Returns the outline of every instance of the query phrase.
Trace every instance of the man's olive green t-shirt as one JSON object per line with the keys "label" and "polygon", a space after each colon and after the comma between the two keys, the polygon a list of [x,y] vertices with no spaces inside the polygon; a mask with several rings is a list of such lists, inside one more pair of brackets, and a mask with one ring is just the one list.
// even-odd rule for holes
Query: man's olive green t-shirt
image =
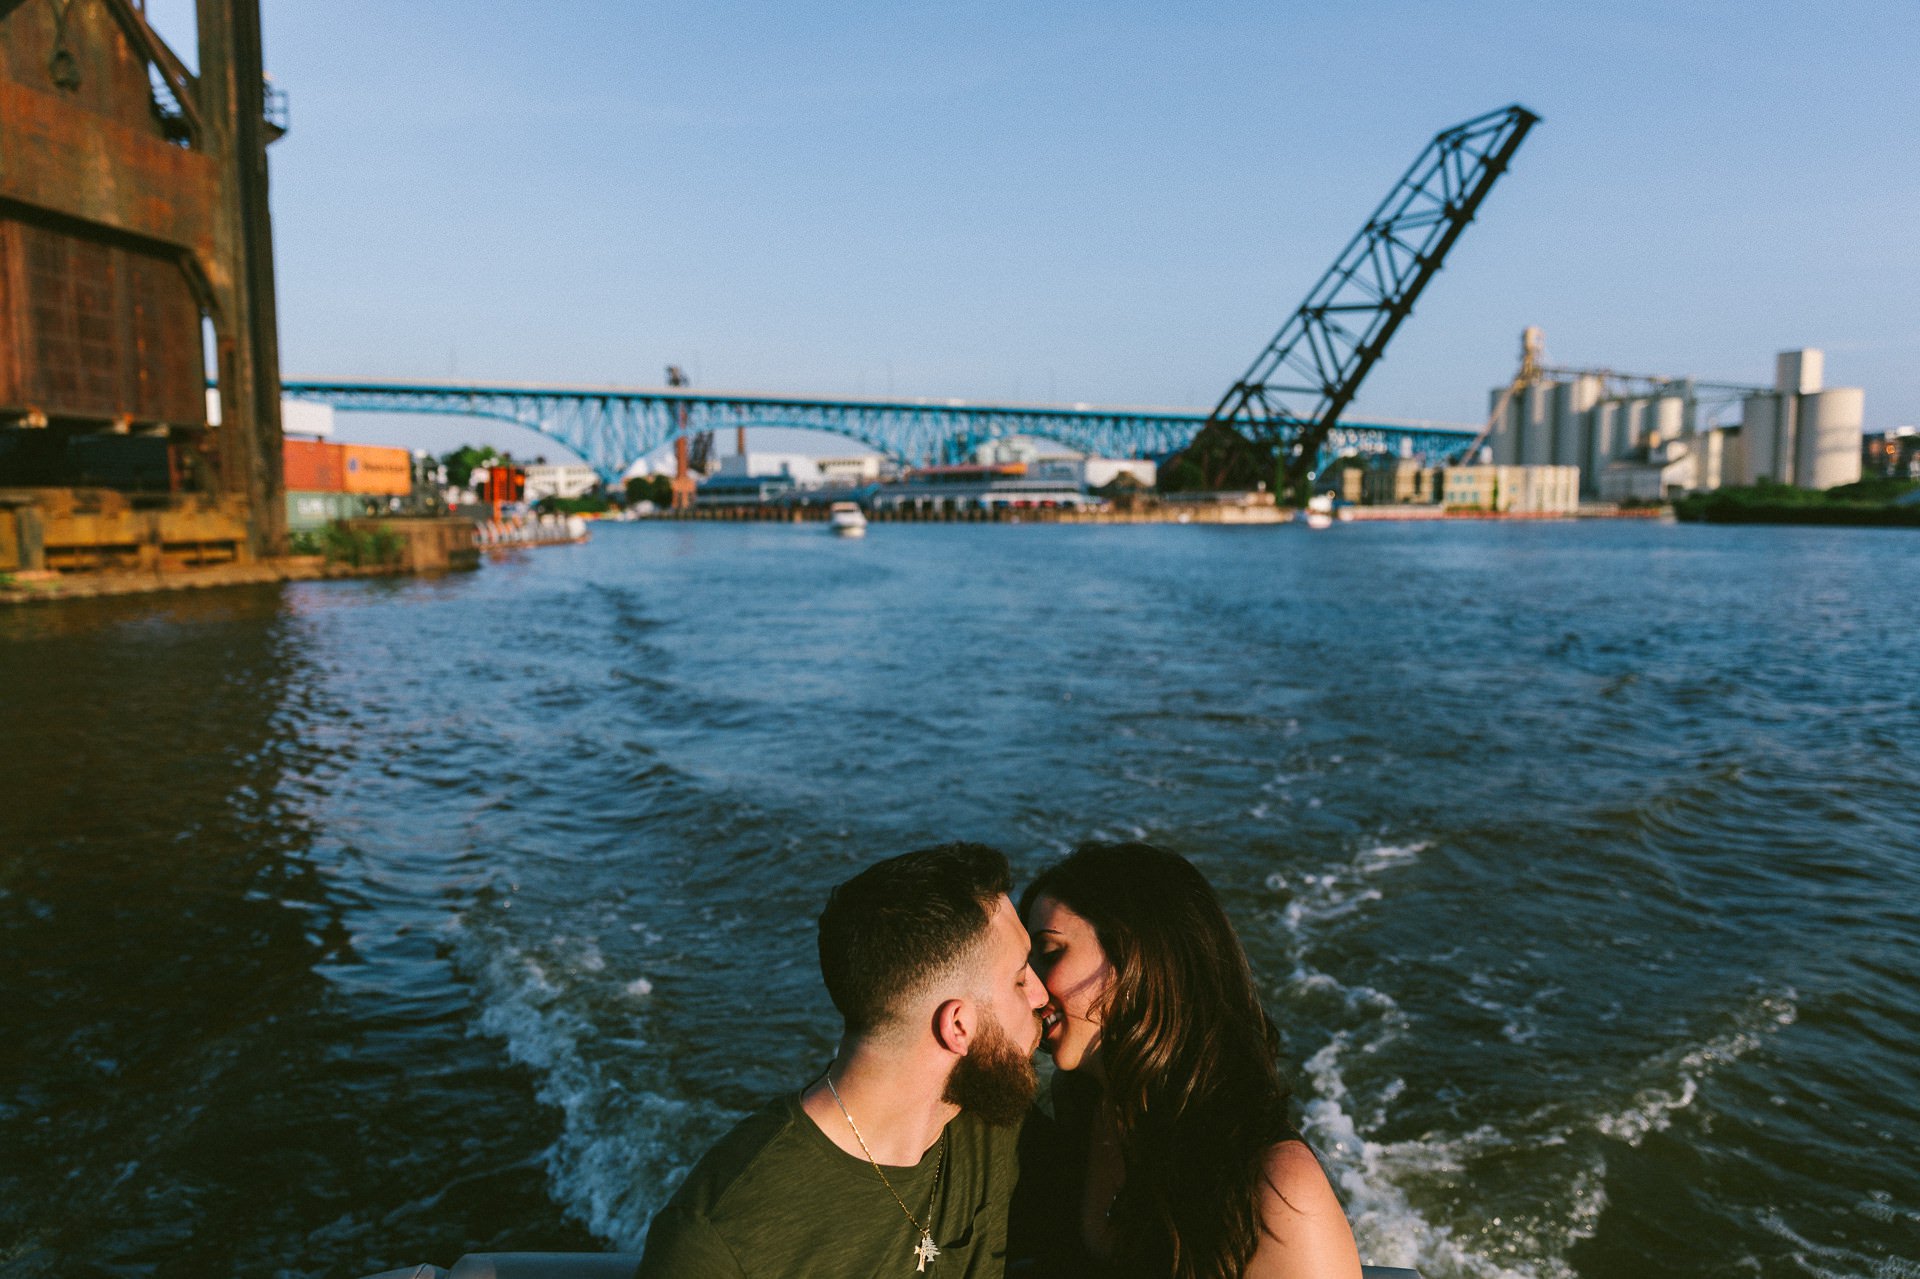
{"label": "man's olive green t-shirt", "polygon": [[[901,1279],[918,1274],[920,1234],[869,1161],[838,1149],[803,1110],[797,1093],[778,1098],[738,1125],[707,1154],[652,1222],[637,1279],[785,1279],[804,1276]],[[921,1223],[927,1223],[929,1195],[933,1197],[932,1236],[941,1253],[925,1269],[935,1279],[1000,1279],[1006,1264],[1008,1208],[1018,1173],[1018,1127],[997,1128],[964,1111],[946,1127],[944,1164],[933,1186],[942,1143],[936,1142],[915,1167],[884,1167],[887,1180]]]}

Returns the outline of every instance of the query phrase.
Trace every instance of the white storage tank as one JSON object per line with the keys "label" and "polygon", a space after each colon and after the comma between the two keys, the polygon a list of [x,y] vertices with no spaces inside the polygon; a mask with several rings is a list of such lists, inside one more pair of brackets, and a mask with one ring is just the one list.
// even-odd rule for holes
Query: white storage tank
{"label": "white storage tank", "polygon": [[1559,384],[1556,389],[1553,464],[1561,466],[1582,467],[1587,464],[1592,426],[1591,411],[1600,394],[1601,380],[1591,375],[1582,375],[1569,382]]}
{"label": "white storage tank", "polygon": [[1733,426],[1720,429],[1715,433],[1723,437],[1722,449],[1717,486],[1739,485],[1747,481],[1743,478],[1748,474],[1743,427]]}
{"label": "white storage tank", "polygon": [[1647,442],[1648,399],[1636,398],[1621,401],[1621,423],[1620,450],[1624,451],[1644,447]]}
{"label": "white storage tank", "polygon": [[1795,482],[1805,488],[1824,489],[1860,480],[1864,408],[1864,391],[1859,388],[1835,388],[1804,395],[1800,398]]}
{"label": "white storage tank", "polygon": [[1685,420],[1685,404],[1683,398],[1676,396],[1662,396],[1649,401],[1644,428],[1649,445],[1666,445],[1682,437]]}
{"label": "white storage tank", "polygon": [[1591,450],[1586,464],[1587,486],[1590,490],[1596,488],[1599,474],[1622,452],[1620,431],[1621,403],[1615,399],[1599,402],[1592,410]]}
{"label": "white storage tank", "polygon": [[1743,423],[1741,428],[1742,464],[1737,480],[1740,485],[1752,485],[1764,479],[1780,482],[1789,482],[1782,472],[1780,453],[1782,399],[1778,394],[1756,393],[1743,399]]}
{"label": "white storage tank", "polygon": [[1529,384],[1523,391],[1523,410],[1520,455],[1520,465],[1550,464],[1553,456],[1553,411],[1556,387],[1553,383],[1540,381]]}
{"label": "white storage tank", "polygon": [[1695,438],[1694,445],[1697,460],[1693,486],[1699,490],[1712,491],[1727,483],[1729,460],[1735,450],[1732,446],[1739,436],[1737,428],[1715,427],[1699,433]]}
{"label": "white storage tank", "polygon": [[[1523,396],[1517,392],[1506,400],[1506,407],[1490,440],[1493,465],[1511,465],[1516,463],[1519,453],[1521,414]],[[1490,393],[1489,416],[1499,412],[1502,398],[1507,392],[1502,388]]]}

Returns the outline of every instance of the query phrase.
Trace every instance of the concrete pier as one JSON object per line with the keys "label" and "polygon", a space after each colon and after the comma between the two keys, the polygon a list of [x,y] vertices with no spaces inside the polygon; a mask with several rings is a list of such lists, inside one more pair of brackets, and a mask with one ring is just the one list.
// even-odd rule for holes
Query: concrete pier
{"label": "concrete pier", "polygon": [[[357,554],[280,556],[257,559],[221,553],[217,558],[200,558],[194,544],[156,540],[170,525],[158,520],[110,519],[112,536],[103,538],[97,526],[76,529],[90,556],[104,547],[114,552],[113,560],[68,566],[59,554],[46,555],[49,545],[57,551],[67,533],[55,523],[51,542],[20,537],[22,511],[32,512],[33,536],[45,538],[38,507],[0,508],[0,605],[164,591],[265,584],[277,582],[473,571],[480,563],[473,523],[450,518],[402,518],[340,522],[342,545],[359,549]],[[10,524],[14,535],[11,542],[4,536]],[[10,544],[16,553],[6,559]],[[22,549],[39,554],[21,556]]]}

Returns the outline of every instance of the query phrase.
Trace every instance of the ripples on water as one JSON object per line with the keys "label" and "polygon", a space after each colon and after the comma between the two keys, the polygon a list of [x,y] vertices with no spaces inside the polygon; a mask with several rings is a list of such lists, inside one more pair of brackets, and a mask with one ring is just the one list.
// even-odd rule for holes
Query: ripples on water
{"label": "ripples on water", "polygon": [[1193,856],[1224,892],[1284,1027],[1309,1133],[1330,1163],[1368,1258],[1441,1276],[1920,1274],[1920,846],[1911,538],[1885,532],[1552,525],[1281,530],[889,526],[848,544],[803,527],[605,527],[588,547],[543,550],[463,578],[83,603],[0,614],[0,1025],[0,1275],[351,1274],[486,1247],[631,1247],[688,1162],[762,1094],[796,1084],[832,1052],[832,1017],[813,966],[812,921],[825,887],[877,856],[956,836],[1001,844],[1026,874],[1082,838],[1145,836]]}

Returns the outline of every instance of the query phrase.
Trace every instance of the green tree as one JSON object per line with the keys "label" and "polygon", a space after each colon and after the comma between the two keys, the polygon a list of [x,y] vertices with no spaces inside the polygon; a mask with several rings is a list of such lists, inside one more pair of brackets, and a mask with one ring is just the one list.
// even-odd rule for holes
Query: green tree
{"label": "green tree", "polygon": [[543,497],[534,505],[537,512],[544,514],[572,515],[577,514],[603,514],[611,508],[608,500],[599,492],[571,498],[552,496]]}
{"label": "green tree", "polygon": [[669,477],[662,475],[633,476],[626,481],[625,491],[628,504],[635,504],[641,501],[649,501],[658,507],[669,507],[672,502],[672,484]]}
{"label": "green tree", "polygon": [[512,460],[491,447],[464,445],[440,458],[447,471],[448,482],[452,487],[464,488],[469,487],[472,473],[476,468],[497,462],[508,463]]}
{"label": "green tree", "polygon": [[1272,481],[1275,474],[1275,457],[1271,445],[1255,443],[1230,426],[1216,422],[1204,426],[1190,444],[1161,468],[1159,486],[1162,491],[1173,492],[1204,490],[1253,490]]}

